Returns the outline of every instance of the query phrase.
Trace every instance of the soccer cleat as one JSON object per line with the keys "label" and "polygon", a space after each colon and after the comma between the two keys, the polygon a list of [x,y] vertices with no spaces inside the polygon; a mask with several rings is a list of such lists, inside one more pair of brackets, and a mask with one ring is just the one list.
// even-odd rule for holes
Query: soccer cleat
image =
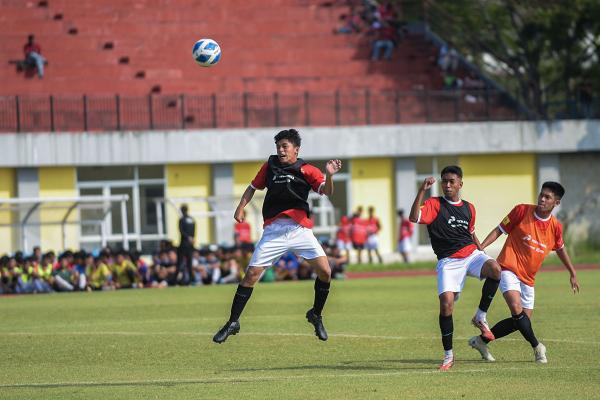
{"label": "soccer cleat", "polygon": [[322,316],[318,315],[311,309],[307,311],[306,316],[307,321],[313,325],[315,330],[315,334],[320,340],[325,341],[328,339],[328,335],[322,322]]}
{"label": "soccer cleat", "polygon": [[535,362],[538,363],[545,364],[547,363],[546,352],[546,348],[542,343],[538,343],[538,347],[537,345],[534,349]]}
{"label": "soccer cleat", "polygon": [[477,320],[474,316],[471,322],[472,322],[473,325],[481,331],[481,334],[486,340],[491,341],[495,340],[495,336],[494,335],[491,331],[487,322],[488,321],[482,320]]}
{"label": "soccer cleat", "polygon": [[239,321],[235,321],[231,322],[229,321],[214,335],[213,340],[214,342],[219,344],[225,342],[227,338],[231,335],[236,335],[240,330],[240,325]]}
{"label": "soccer cleat", "polygon": [[454,357],[452,356],[448,357],[445,357],[441,365],[438,367],[439,371],[448,371],[453,366],[454,362]]}
{"label": "soccer cleat", "polygon": [[486,344],[481,338],[480,336],[472,336],[468,341],[469,346],[473,348],[474,349],[478,350],[484,360],[491,362],[495,362],[495,359],[491,354]]}

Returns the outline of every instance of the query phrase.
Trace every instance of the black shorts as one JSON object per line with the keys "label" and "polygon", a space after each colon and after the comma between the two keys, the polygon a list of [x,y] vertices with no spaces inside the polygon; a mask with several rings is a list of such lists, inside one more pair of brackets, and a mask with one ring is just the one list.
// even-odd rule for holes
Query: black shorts
{"label": "black shorts", "polygon": [[361,250],[365,248],[365,243],[359,243],[361,244],[353,242],[353,248],[359,250]]}

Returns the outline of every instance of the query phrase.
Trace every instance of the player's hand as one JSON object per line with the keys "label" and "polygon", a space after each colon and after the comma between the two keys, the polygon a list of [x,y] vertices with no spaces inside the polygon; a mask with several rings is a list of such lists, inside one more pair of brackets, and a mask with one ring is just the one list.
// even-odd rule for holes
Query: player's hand
{"label": "player's hand", "polygon": [[429,177],[425,179],[421,187],[421,189],[425,191],[430,189],[436,182],[436,179],[433,177]]}
{"label": "player's hand", "polygon": [[238,207],[235,211],[234,215],[234,219],[239,223],[243,222],[245,219],[245,217],[243,208]]}
{"label": "player's hand", "polygon": [[329,160],[326,165],[326,171],[330,176],[335,174],[341,170],[342,164],[341,160],[337,159],[333,160]]}
{"label": "player's hand", "polygon": [[572,288],[574,294],[578,293],[580,291],[580,287],[578,282],[576,276],[571,276],[570,279],[571,288]]}

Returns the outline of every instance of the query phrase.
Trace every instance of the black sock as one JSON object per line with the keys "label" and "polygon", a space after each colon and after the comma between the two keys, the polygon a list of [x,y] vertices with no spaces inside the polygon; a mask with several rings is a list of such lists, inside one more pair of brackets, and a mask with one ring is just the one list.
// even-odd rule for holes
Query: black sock
{"label": "black sock", "polygon": [[439,315],[439,322],[444,350],[452,350],[453,328],[453,320],[452,315],[445,316]]}
{"label": "black sock", "polygon": [[313,310],[317,315],[321,315],[324,306],[328,296],[330,287],[330,282],[326,282],[322,281],[317,277],[314,284],[315,297],[314,298]]}
{"label": "black sock", "polygon": [[[513,318],[507,318],[500,321],[494,325],[491,329],[492,333],[493,333],[495,338],[498,339],[505,336],[509,335],[517,330],[514,325]],[[481,336],[482,340],[486,343],[490,341]]]}
{"label": "black sock", "polygon": [[499,281],[491,278],[487,278],[484,283],[482,288],[482,292],[481,299],[479,305],[479,309],[482,311],[487,312],[496,292],[499,285]]}
{"label": "black sock", "polygon": [[525,339],[530,343],[532,347],[536,347],[539,343],[537,339],[534,334],[529,317],[528,317],[523,310],[519,315],[513,315],[512,317],[515,328],[519,330]]}
{"label": "black sock", "polygon": [[229,320],[231,322],[238,320],[243,310],[253,291],[253,287],[246,287],[238,285],[233,301],[231,308],[231,312]]}

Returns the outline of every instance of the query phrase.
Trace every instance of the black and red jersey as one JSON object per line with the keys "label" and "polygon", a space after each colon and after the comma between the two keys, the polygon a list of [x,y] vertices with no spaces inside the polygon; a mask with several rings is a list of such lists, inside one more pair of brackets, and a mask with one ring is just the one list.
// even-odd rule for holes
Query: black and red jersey
{"label": "black and red jersey", "polygon": [[468,256],[477,248],[473,240],[472,233],[473,235],[476,214],[474,206],[466,201],[451,202],[443,197],[434,197],[427,200],[421,208],[418,223],[427,225],[432,247],[438,259],[449,257],[454,258],[463,258]]}

